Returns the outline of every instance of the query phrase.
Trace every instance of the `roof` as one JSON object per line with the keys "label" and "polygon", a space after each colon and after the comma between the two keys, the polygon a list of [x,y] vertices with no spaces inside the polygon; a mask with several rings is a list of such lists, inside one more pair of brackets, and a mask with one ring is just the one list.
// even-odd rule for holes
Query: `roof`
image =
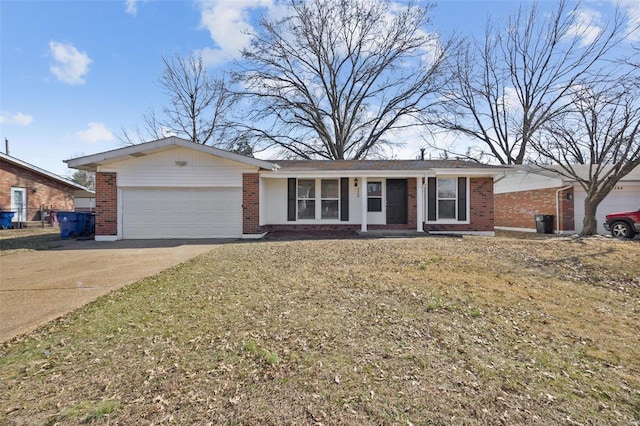
{"label": "roof", "polygon": [[[538,166],[540,165],[521,165],[519,166],[511,166],[520,174],[526,174],[531,173],[556,179],[560,179],[567,182],[572,182],[577,179],[561,175],[563,171],[562,167],[558,165]],[[577,165],[572,165],[573,170],[576,172],[577,176],[583,179],[589,179],[589,169],[594,165],[582,164]],[[621,181],[640,181],[640,167],[636,167],[628,174],[621,179]],[[612,168],[612,165],[604,165],[602,167],[605,172]]]}
{"label": "roof", "polygon": [[473,162],[457,160],[287,160],[283,161],[275,161],[282,171],[341,171],[345,170],[354,171],[375,171],[389,170],[424,171],[430,169],[466,169],[470,170],[483,169],[504,169],[504,167],[487,165]]}
{"label": "roof", "polygon": [[89,189],[70,180],[38,167],[28,163],[19,159],[3,153],[0,153],[0,158],[2,161],[6,161],[13,164],[43,176],[47,177],[60,183],[75,189],[93,192]]}
{"label": "roof", "polygon": [[282,173],[338,172],[343,171],[350,171],[363,173],[372,171],[385,172],[408,172],[414,174],[423,173],[428,170],[443,172],[459,171],[463,170],[467,173],[475,173],[493,175],[512,170],[506,167],[482,164],[474,162],[458,160],[262,160],[196,143],[173,136],[166,138],[73,159],[65,160],[69,167],[84,170],[96,171],[99,166],[107,165],[131,158],[147,155],[177,146],[191,149],[257,167],[264,170]]}
{"label": "roof", "polygon": [[257,167],[263,169],[270,170],[276,168],[275,164],[265,161],[249,157],[232,152],[192,142],[178,137],[174,136],[112,150],[68,160],[65,161],[69,167],[83,170],[96,171],[98,166],[114,163],[130,158],[134,158],[150,154],[174,147],[182,147],[195,150],[219,157]]}

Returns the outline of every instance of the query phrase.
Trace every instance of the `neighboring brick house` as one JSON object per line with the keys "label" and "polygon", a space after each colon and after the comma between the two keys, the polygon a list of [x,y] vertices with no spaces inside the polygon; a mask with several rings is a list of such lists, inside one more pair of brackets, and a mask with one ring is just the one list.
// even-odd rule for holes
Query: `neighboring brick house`
{"label": "neighboring brick house", "polygon": [[13,222],[24,222],[36,220],[40,220],[40,208],[50,211],[74,211],[74,191],[81,190],[86,192],[87,188],[16,158],[0,152],[0,211],[14,211]]}
{"label": "neighboring brick house", "polygon": [[[562,176],[557,172],[535,166],[515,166],[514,173],[496,181],[495,188],[495,229],[531,232],[536,232],[535,214],[553,215],[552,229],[556,233],[578,233],[582,230],[584,215],[584,201],[587,195],[580,183]],[[597,208],[598,233],[607,234],[603,226],[605,214],[619,211],[637,210],[640,206],[640,168],[637,168],[628,175],[624,177]],[[588,165],[573,166],[578,174],[586,178],[588,174]]]}
{"label": "neighboring brick house", "polygon": [[271,231],[328,231],[345,230],[365,232],[376,230],[405,230],[413,232],[449,232],[493,235],[494,223],[493,179],[505,173],[506,168],[461,161],[438,160],[434,161],[407,160],[373,161],[264,161],[198,144],[174,136],[154,141],[65,161],[69,167],[96,172],[96,240],[167,238],[255,238]]}

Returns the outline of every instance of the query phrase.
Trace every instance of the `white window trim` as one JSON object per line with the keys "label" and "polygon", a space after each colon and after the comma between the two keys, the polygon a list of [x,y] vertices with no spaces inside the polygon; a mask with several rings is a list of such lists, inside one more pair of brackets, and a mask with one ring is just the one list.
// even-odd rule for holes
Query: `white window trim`
{"label": "white window trim", "polygon": [[[384,213],[385,199],[385,193],[384,189],[386,181],[382,179],[367,180],[367,187],[365,190],[367,201],[367,213],[377,214],[380,213]],[[373,183],[380,184],[380,196],[368,196],[368,185]],[[380,199],[380,210],[376,211],[370,211],[368,208],[368,199]]]}
{"label": "white window trim", "polygon": [[[428,220],[428,185],[425,185],[424,210],[425,224],[456,224],[463,225],[471,223],[470,181],[469,176],[447,175],[445,176],[426,176],[429,177],[436,178],[436,220]],[[462,221],[455,219],[440,219],[438,216],[438,204],[439,200],[437,192],[438,189],[437,184],[440,179],[456,179],[456,196],[455,200],[456,206],[456,218],[458,215],[458,196],[457,179],[459,178],[466,178],[466,192],[465,196],[466,200],[466,220]]]}
{"label": "white window trim", "polygon": [[[340,178],[326,177],[328,178],[308,178],[296,178],[296,220],[287,223],[308,224],[338,224],[345,223],[340,220],[341,204],[341,189]],[[313,180],[315,183],[315,197],[308,200],[315,200],[315,219],[302,219],[298,218],[298,201],[302,199],[298,197],[298,182],[301,180]],[[322,219],[322,200],[336,200],[336,198],[322,198],[321,189],[321,184],[322,180],[332,180],[337,181],[338,187],[338,195],[337,199],[338,203],[338,217],[330,219]]]}

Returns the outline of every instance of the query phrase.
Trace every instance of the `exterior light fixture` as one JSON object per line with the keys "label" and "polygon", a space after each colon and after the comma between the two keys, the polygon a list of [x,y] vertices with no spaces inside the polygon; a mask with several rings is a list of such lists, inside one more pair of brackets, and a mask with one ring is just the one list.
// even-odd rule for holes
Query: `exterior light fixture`
{"label": "exterior light fixture", "polygon": [[354,186],[357,187],[358,187],[358,178],[355,178],[354,181]]}

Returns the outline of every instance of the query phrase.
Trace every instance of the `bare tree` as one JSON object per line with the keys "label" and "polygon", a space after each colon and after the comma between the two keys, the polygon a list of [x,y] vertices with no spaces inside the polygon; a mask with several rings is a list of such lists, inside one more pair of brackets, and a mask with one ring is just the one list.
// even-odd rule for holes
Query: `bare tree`
{"label": "bare tree", "polygon": [[617,11],[608,24],[603,29],[582,21],[579,6],[569,9],[567,0],[562,0],[550,15],[541,12],[536,3],[525,9],[521,7],[516,14],[510,16],[504,29],[489,22],[483,39],[470,44],[460,55],[451,72],[452,78],[446,92],[448,107],[435,124],[446,131],[454,131],[477,148],[466,155],[484,156],[502,164],[521,164],[525,161],[530,145],[546,122],[564,111],[569,105],[568,94],[574,84],[591,71],[605,66],[606,55],[626,38],[624,17]]}
{"label": "bare tree", "polygon": [[70,180],[89,189],[94,189],[95,185],[95,173],[93,172],[82,170],[75,170],[70,179]]}
{"label": "bare tree", "polygon": [[158,117],[152,108],[144,117],[144,130],[137,129],[132,133],[124,129],[120,138],[125,144],[133,144],[152,139],[157,139],[171,135],[179,136],[197,143],[213,145],[226,148],[233,147],[233,143],[228,139],[228,135],[233,126],[228,119],[237,96],[229,89],[224,74],[219,80],[209,76],[201,55],[192,53],[185,57],[176,54],[170,58],[162,58],[163,68],[158,84],[169,98],[168,106],[162,109],[163,117]]}
{"label": "bare tree", "polygon": [[261,19],[259,32],[255,35],[249,48],[243,51],[242,69],[234,75],[243,83],[245,99],[249,102],[246,131],[264,147],[277,147],[289,155],[302,158],[359,159],[378,154],[384,147],[399,143],[391,138],[393,132],[418,125],[421,117],[428,109],[442,82],[443,65],[453,42],[441,43],[437,35],[426,31],[425,26],[429,22],[430,6],[420,7],[410,3],[395,10],[387,0],[361,0],[339,1],[311,0],[306,1],[288,0],[290,15],[280,20]]}
{"label": "bare tree", "polygon": [[171,106],[164,109],[167,119],[165,125],[169,131],[179,136],[183,135],[188,139],[194,142],[203,144],[224,142],[224,136],[228,128],[227,116],[234,102],[234,95],[228,90],[224,76],[219,79],[213,79],[209,77],[201,56],[193,53],[186,58],[176,55],[171,59],[163,58],[164,67],[159,83],[169,97]]}
{"label": "bare tree", "polygon": [[[601,201],[606,197],[618,182],[640,164],[640,87],[637,80],[628,77],[623,80],[586,84],[573,87],[570,94],[573,108],[557,115],[544,126],[545,136],[539,140],[533,141],[532,146],[543,157],[560,166],[560,174],[576,181],[584,188],[586,195],[584,206],[585,212],[582,235],[594,235],[597,231],[596,210]],[[588,173],[584,173],[584,168],[579,168],[574,165],[588,165]]]}
{"label": "bare tree", "polygon": [[150,108],[148,113],[144,114],[143,117],[144,126],[142,129],[138,126],[132,131],[129,130],[123,127],[121,133],[118,137],[124,145],[133,145],[152,140],[160,139],[166,137],[170,134],[165,128],[158,118],[153,108]]}

